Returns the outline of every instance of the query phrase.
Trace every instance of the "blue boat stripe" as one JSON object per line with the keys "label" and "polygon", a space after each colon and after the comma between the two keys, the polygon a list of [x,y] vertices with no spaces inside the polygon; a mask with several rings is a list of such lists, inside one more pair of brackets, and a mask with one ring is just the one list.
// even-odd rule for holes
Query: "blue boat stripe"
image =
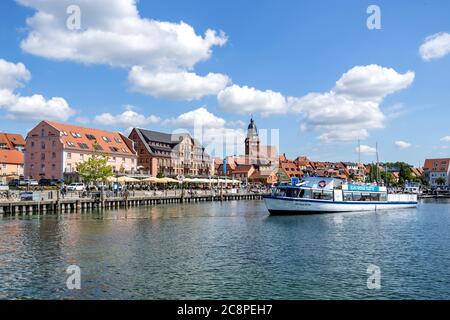
{"label": "blue boat stripe", "polygon": [[338,202],[331,200],[327,200],[305,199],[300,199],[284,197],[265,196],[262,198],[272,199],[283,200],[292,201],[303,202],[318,203],[339,204],[352,204],[356,205],[365,204],[382,205],[387,204],[402,205],[417,204],[419,203],[414,201],[408,202],[368,202],[364,201],[354,202],[349,202],[341,201],[343,202]]}

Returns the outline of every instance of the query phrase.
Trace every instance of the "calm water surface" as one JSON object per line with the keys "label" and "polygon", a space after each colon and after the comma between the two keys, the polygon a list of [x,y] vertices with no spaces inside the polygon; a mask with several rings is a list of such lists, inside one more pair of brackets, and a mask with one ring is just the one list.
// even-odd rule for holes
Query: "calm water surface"
{"label": "calm water surface", "polygon": [[[0,299],[217,299],[450,299],[450,202],[423,202],[418,209],[389,212],[281,217],[269,217],[262,201],[172,205],[95,213],[25,218],[0,218]],[[66,267],[76,264],[81,268],[82,290],[69,291],[66,287]],[[367,268],[371,263],[381,268],[381,290],[367,290]]]}

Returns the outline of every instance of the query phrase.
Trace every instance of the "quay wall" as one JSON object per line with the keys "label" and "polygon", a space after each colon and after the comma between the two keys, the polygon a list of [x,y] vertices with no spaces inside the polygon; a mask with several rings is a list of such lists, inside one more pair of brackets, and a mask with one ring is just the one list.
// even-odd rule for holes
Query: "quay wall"
{"label": "quay wall", "polygon": [[0,215],[7,216],[28,215],[54,213],[59,213],[80,212],[103,209],[126,208],[144,206],[153,206],[165,204],[198,203],[196,202],[225,201],[248,200],[261,200],[264,195],[260,193],[240,193],[236,194],[223,194],[215,195],[211,194],[189,195],[175,195],[147,196],[143,195],[126,197],[122,196],[115,197],[85,198],[74,197],[60,198],[53,200],[25,201],[18,201],[0,202]]}

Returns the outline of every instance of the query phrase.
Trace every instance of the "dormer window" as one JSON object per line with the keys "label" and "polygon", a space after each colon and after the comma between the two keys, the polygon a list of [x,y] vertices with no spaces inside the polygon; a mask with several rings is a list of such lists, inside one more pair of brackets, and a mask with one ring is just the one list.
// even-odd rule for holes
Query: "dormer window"
{"label": "dormer window", "polygon": [[103,138],[102,136],[103,141],[108,142],[112,142],[112,140],[108,137],[103,136]]}

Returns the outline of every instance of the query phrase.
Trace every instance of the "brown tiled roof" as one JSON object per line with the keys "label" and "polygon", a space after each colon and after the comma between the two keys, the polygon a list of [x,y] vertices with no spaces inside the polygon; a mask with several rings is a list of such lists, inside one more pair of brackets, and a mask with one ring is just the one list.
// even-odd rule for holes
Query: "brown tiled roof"
{"label": "brown tiled roof", "polygon": [[15,134],[9,133],[0,132],[0,144],[5,144],[7,149],[13,149],[17,146],[25,146],[25,141],[23,137],[19,134]]}
{"label": "brown tiled roof", "polygon": [[24,163],[24,157],[22,152],[15,150],[0,150],[0,163],[5,164],[14,164],[19,165]]}
{"label": "brown tiled roof", "polygon": [[[94,152],[103,153],[120,156],[126,155],[130,156],[136,153],[131,147],[133,142],[118,132],[114,132],[92,128],[88,128],[67,124],[51,121],[46,121],[46,123],[55,128],[61,133],[63,132],[67,134],[61,135],[61,139],[64,145],[64,148],[68,150],[72,150],[88,152]],[[96,150],[93,146],[96,142],[101,148],[101,150]],[[94,139],[89,139],[86,135],[92,135]],[[88,147],[83,148],[79,145],[81,144]],[[74,137],[77,133],[79,137]]]}
{"label": "brown tiled roof", "polygon": [[[448,172],[450,163],[450,158],[444,158],[440,159],[427,159],[425,162],[424,169],[426,170],[433,171],[437,171]],[[438,165],[436,166],[435,167],[435,162]]]}

